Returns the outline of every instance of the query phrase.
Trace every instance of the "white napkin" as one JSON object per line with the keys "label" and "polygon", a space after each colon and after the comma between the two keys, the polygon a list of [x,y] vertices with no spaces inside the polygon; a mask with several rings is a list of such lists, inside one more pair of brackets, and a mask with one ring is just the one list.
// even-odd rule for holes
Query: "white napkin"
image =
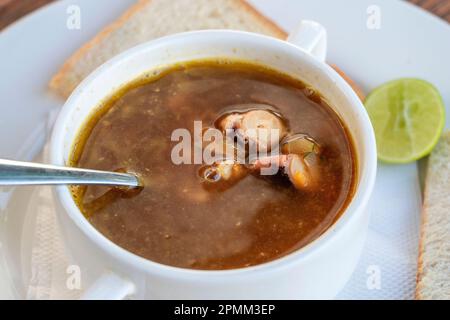
{"label": "white napkin", "polygon": [[[66,284],[68,277],[67,269],[70,264],[61,232],[57,219],[53,199],[51,187],[44,186],[35,189],[31,201],[36,207],[36,217],[34,231],[32,238],[31,263],[31,276],[27,292],[27,299],[77,299],[81,294],[81,290],[70,290]],[[45,146],[43,154],[43,162],[48,164],[48,146]]]}
{"label": "white napkin", "polygon": [[[414,295],[417,264],[418,241],[421,203],[416,163],[407,165],[397,166],[379,165],[375,189],[369,207],[372,212],[372,216],[365,247],[359,263],[352,277],[342,292],[338,295],[337,299],[413,299]],[[68,278],[69,257],[66,251],[65,244],[61,236],[61,230],[56,218],[56,214],[63,214],[55,211],[50,187],[37,188],[33,201],[36,208],[36,223],[32,242],[31,273],[27,295],[28,299],[74,299],[79,297],[83,291],[68,289],[66,282]],[[48,146],[43,151],[44,162],[48,161]]]}
{"label": "white napkin", "polygon": [[419,186],[417,165],[415,163],[406,165],[379,165],[375,188],[369,206],[372,213],[367,240],[361,259],[352,277],[343,291],[338,295],[338,299],[413,299],[415,290],[418,252],[421,199],[421,193]]}

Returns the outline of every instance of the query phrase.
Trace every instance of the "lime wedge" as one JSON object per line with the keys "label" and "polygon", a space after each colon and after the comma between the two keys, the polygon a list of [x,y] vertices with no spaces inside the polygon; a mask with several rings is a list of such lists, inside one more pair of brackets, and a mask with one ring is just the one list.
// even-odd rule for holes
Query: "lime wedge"
{"label": "lime wedge", "polygon": [[429,154],[438,141],[445,123],[445,110],[443,101],[438,91],[432,84],[420,79],[405,78],[392,81],[382,85],[371,92],[364,102],[374,129],[377,143],[378,157],[381,161],[392,163],[405,163],[417,160]]}

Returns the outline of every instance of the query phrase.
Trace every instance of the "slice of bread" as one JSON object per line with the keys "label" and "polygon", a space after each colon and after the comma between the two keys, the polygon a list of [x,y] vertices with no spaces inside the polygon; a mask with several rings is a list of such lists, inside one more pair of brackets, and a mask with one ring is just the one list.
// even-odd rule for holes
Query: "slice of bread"
{"label": "slice of bread", "polygon": [[71,56],[50,82],[50,88],[63,97],[68,97],[75,87],[90,73],[96,68],[114,56],[138,44],[166,35],[185,31],[205,29],[235,29],[259,33],[283,39],[287,36],[285,32],[243,0],[140,0],[123,14],[119,19],[108,26]]}
{"label": "slice of bread", "polygon": [[[50,85],[51,90],[66,99],[77,85],[96,68],[116,55],[138,44],[163,36],[180,32],[205,29],[234,29],[259,33],[282,39],[287,38],[287,33],[267,18],[262,15],[244,0],[140,0],[130,8],[117,20],[108,26],[71,56],[51,80]],[[360,98],[364,99],[364,92],[341,70],[333,64],[334,69],[351,85]]]}
{"label": "slice of bread", "polygon": [[450,132],[445,132],[429,159],[426,181],[422,219],[421,236],[420,245],[416,293],[416,299],[450,299],[450,184]]}

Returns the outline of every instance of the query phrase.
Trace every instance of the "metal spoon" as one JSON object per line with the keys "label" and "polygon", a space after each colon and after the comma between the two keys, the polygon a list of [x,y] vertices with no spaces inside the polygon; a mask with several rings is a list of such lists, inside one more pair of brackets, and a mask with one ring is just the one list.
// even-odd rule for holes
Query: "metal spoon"
{"label": "metal spoon", "polygon": [[0,186],[25,185],[101,185],[123,186],[134,187],[142,186],[141,182],[137,176],[133,174],[93,170],[69,167],[57,166],[36,163],[15,161],[12,160],[0,159]]}

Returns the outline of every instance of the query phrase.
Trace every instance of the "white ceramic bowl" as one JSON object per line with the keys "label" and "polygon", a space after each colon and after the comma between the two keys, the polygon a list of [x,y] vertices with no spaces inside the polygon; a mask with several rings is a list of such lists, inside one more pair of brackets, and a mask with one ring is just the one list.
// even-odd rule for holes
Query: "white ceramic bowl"
{"label": "white ceramic bowl", "polygon": [[173,35],[143,44],[131,49],[102,65],[77,87],[64,106],[56,122],[51,143],[51,159],[54,164],[65,165],[70,154],[73,141],[84,122],[102,100],[118,88],[150,70],[173,63],[215,57],[224,57],[255,61],[296,77],[315,88],[324,96],[346,124],[355,142],[358,161],[357,190],[346,210],[333,226],[310,244],[280,259],[248,268],[219,271],[202,271],[171,267],[147,260],[125,250],[108,240],[87,221],[74,202],[67,186],[56,187],[57,202],[61,207],[60,220],[74,260],[80,267],[83,283],[98,278],[85,294],[85,298],[121,298],[132,294],[135,298],[208,299],[282,299],[305,298],[333,298],[345,285],[356,265],[364,243],[370,214],[366,207],[374,184],[376,169],[376,148],[373,130],[363,105],[351,88],[334,70],[325,63],[326,33],[320,25],[308,21],[301,23],[296,32],[289,37],[287,42],[264,36],[245,32],[222,30],[199,31]]}

